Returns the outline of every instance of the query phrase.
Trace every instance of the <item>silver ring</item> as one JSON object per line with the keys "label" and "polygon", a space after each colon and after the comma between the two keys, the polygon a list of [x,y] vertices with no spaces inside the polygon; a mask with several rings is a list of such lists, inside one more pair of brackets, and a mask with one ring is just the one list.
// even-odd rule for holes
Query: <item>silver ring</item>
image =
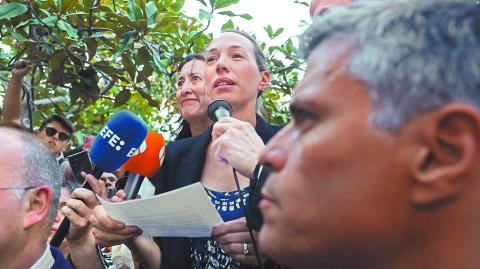
{"label": "silver ring", "polygon": [[248,245],[247,243],[243,243],[243,254],[246,256],[249,254]]}

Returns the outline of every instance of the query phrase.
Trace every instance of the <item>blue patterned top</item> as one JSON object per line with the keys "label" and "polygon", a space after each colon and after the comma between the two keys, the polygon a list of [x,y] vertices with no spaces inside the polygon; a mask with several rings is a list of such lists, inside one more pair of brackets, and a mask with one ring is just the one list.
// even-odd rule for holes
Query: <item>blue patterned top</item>
{"label": "blue patterned top", "polygon": [[[232,259],[228,254],[224,252],[213,238],[194,238],[192,241],[192,250],[193,268],[198,269],[202,268],[206,269],[213,268],[227,268],[236,269],[240,267],[240,264]],[[205,188],[206,191],[215,207],[224,221],[225,222],[244,217],[244,210],[241,201],[239,191],[229,192],[218,192]],[[246,206],[250,192],[250,188],[246,186],[242,191],[244,203]]]}

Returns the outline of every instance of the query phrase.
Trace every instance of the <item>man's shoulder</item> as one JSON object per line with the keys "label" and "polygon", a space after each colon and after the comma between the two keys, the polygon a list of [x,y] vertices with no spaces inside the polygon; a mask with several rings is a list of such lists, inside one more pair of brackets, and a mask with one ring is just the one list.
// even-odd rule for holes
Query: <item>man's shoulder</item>
{"label": "man's shoulder", "polygon": [[52,269],[73,269],[73,267],[63,256],[63,255],[59,249],[52,247],[50,247],[50,250],[55,262],[51,268]]}

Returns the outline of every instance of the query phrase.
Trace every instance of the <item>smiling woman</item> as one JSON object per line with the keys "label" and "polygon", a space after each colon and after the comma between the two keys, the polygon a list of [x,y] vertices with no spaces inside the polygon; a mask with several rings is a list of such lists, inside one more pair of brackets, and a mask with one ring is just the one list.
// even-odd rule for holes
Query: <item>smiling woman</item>
{"label": "smiling woman", "polygon": [[204,73],[205,71],[205,59],[203,55],[195,54],[191,54],[186,57],[184,61],[180,64],[178,69],[180,70],[177,85],[176,99],[177,101],[177,107],[182,117],[180,126],[177,132],[176,140],[182,139],[188,137],[198,135],[207,129],[211,124],[211,122],[207,116],[206,109],[210,101],[210,97],[206,94]]}

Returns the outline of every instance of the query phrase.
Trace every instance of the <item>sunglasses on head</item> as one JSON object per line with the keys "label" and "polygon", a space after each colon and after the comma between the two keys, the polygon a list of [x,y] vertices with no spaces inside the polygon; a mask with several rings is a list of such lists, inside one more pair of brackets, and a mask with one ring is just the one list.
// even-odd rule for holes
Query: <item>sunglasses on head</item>
{"label": "sunglasses on head", "polygon": [[45,134],[46,132],[47,136],[52,137],[56,134],[58,133],[58,139],[61,141],[66,141],[71,137],[67,133],[59,131],[56,129],[52,127],[45,127]]}

